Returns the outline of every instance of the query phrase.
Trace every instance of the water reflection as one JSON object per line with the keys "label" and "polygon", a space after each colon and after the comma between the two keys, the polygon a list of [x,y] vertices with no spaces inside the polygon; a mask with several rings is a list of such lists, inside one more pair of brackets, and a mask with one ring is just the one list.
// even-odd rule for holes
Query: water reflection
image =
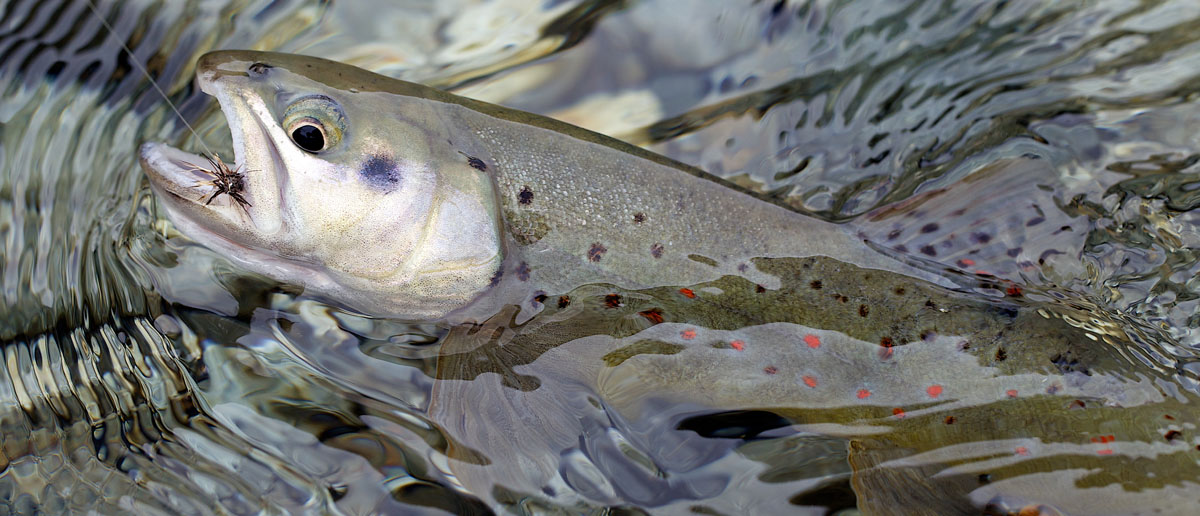
{"label": "water reflection", "polygon": [[[0,44],[3,273],[0,490],[10,512],[312,513],[550,511],[578,512],[609,506],[654,512],[901,512],[918,506],[942,514],[1049,503],[1066,512],[1180,510],[1196,480],[1194,418],[1197,267],[1195,219],[1197,7],[1191,2],[744,2],[403,2],[372,10],[347,2],[96,2],[117,33],[109,37],[82,1],[7,4]],[[881,248],[953,279],[966,294],[894,278],[815,273],[797,263],[770,263],[788,283],[769,290],[735,279],[635,293],[597,284],[554,294],[533,320],[506,310],[478,326],[452,328],[365,319],[303,298],[292,287],[248,276],[183,237],[159,217],[132,152],[145,139],[199,147],[118,46],[125,42],[213,148],[228,148],[225,122],[190,82],[195,57],[212,48],[264,48],[320,55],[566,120],[645,144],[821,217],[854,224]]]}

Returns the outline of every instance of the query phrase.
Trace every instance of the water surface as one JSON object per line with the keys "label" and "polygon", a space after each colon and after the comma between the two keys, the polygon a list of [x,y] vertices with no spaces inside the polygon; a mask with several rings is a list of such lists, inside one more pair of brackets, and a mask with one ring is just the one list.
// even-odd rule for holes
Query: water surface
{"label": "water surface", "polygon": [[[611,507],[634,513],[874,513],[1004,511],[1047,502],[1068,513],[1172,512],[1196,490],[1197,302],[1196,149],[1200,147],[1200,7],[1189,1],[601,1],[301,2],[96,2],[113,35],[83,1],[17,1],[5,4],[0,29],[0,209],[3,366],[0,370],[0,490],[8,512],[280,513],[585,512]],[[852,225],[887,251],[948,267],[961,292],[934,292],[944,310],[1046,311],[1096,340],[1088,354],[1035,363],[1036,330],[1000,355],[966,355],[956,334],[923,335],[907,310],[918,287],[844,272],[818,277],[800,263],[779,262],[778,315],[757,298],[752,314],[709,314],[695,299],[740,295],[738,279],[638,292],[594,284],[551,295],[545,311],[521,326],[506,312],[473,329],[366,319],[305,298],[294,288],[247,274],[176,232],[161,216],[135,159],[137,144],[154,139],[191,149],[228,149],[228,131],[216,107],[191,81],[197,56],[222,47],[309,53],[565,120],[630,141],[751,187],[816,217]],[[723,411],[681,392],[698,378],[743,406]],[[140,71],[143,66],[200,134],[194,137]],[[811,395],[802,402],[774,387],[784,375]],[[895,355],[880,355],[881,334],[896,335]],[[787,291],[815,300],[802,313]]]}

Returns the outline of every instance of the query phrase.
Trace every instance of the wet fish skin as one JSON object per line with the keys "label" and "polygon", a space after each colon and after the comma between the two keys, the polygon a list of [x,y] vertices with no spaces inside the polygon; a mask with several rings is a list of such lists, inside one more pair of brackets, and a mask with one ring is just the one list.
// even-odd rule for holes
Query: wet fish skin
{"label": "wet fish skin", "polygon": [[[468,99],[317,58],[251,51],[221,51],[202,56],[197,70],[201,89],[217,97],[233,132],[235,167],[246,171],[243,206],[220,200],[201,206],[193,179],[177,163],[198,158],[160,144],[144,144],[140,158],[171,219],[189,236],[225,253],[248,270],[306,287],[309,292],[368,314],[414,319],[439,319],[455,312],[459,320],[486,317],[506,303],[533,307],[534,292],[563,292],[588,282],[605,281],[631,288],[698,283],[734,273],[768,285],[778,281],[753,270],[752,257],[825,255],[860,266],[896,271],[938,282],[937,277],[878,254],[845,229],[758,199],[717,178],[633,146],[561,122]],[[285,132],[288,111],[316,97],[329,105],[341,141],[317,154],[303,151]]]}

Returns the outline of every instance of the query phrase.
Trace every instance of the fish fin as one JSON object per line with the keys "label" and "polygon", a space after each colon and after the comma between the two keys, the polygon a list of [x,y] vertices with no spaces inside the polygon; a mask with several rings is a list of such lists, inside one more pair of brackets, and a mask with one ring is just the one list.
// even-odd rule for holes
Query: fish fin
{"label": "fish fin", "polygon": [[871,244],[938,263],[964,272],[990,275],[1009,280],[1025,282],[1040,278],[1047,263],[1060,255],[1073,259],[1079,256],[1087,230],[1085,218],[1073,218],[1059,209],[1055,195],[1058,174],[1053,165],[1045,159],[1022,157],[989,163],[949,186],[923,192],[903,201],[876,209],[857,219],[855,223],[858,235]]}

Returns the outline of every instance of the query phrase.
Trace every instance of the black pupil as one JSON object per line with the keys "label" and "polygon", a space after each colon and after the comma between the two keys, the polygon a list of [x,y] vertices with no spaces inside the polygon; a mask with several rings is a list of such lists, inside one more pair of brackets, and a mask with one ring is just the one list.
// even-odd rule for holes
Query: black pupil
{"label": "black pupil", "polygon": [[292,138],[295,143],[303,149],[310,152],[317,152],[323,149],[325,144],[323,135],[319,129],[312,125],[307,124],[296,128],[292,134]]}

